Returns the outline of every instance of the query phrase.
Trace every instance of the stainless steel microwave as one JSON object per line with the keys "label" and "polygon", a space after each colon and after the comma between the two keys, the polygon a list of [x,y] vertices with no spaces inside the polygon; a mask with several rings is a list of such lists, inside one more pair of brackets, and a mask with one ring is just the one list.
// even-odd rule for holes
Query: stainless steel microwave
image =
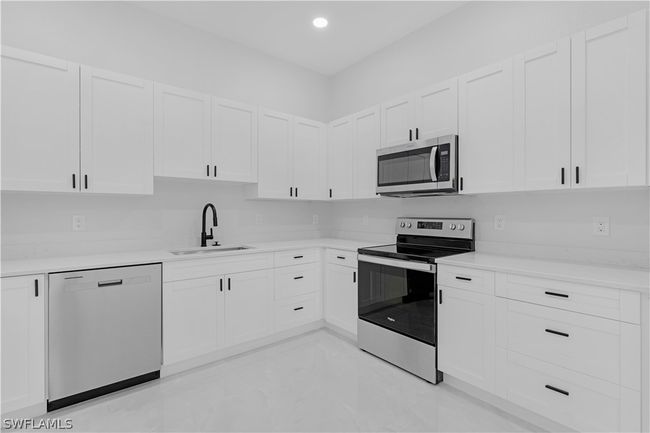
{"label": "stainless steel microwave", "polygon": [[454,135],[444,136],[377,150],[377,185],[376,192],[381,195],[388,196],[406,197],[430,195],[454,194],[458,192],[458,183],[457,179],[458,167],[458,136]]}

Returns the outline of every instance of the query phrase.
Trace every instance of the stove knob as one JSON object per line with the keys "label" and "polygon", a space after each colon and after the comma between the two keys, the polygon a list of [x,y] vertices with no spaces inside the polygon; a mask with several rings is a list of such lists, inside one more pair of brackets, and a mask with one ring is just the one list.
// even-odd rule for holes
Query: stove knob
{"label": "stove knob", "polygon": [[404,228],[405,226],[405,222],[401,222],[400,225],[401,228]]}
{"label": "stove knob", "polygon": [[411,228],[412,226],[412,224],[411,223],[407,223],[407,228]]}
{"label": "stove knob", "polygon": [[465,227],[464,224],[459,224],[458,227],[459,230],[462,231],[466,228]]}
{"label": "stove knob", "polygon": [[452,223],[449,225],[449,229],[454,230],[456,229],[456,224]]}

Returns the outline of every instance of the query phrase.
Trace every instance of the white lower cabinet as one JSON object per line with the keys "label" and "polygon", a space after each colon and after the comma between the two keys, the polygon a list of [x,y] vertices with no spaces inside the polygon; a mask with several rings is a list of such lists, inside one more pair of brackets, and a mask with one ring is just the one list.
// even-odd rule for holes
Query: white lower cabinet
{"label": "white lower cabinet", "polygon": [[0,294],[1,314],[1,352],[2,364],[1,398],[0,402],[3,414],[36,405],[45,402],[45,289],[44,285],[45,279],[42,274],[8,278],[2,278]]}
{"label": "white lower cabinet", "polygon": [[357,322],[358,314],[357,299],[358,295],[357,288],[357,270],[356,266],[349,266],[331,263],[326,263],[325,292],[325,321],[354,335],[357,335]]}

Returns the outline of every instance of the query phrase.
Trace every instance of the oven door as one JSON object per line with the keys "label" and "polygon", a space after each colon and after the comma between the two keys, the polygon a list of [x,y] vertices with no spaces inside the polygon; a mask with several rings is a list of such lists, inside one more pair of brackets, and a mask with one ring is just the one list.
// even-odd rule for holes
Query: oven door
{"label": "oven door", "polygon": [[436,266],[432,264],[364,255],[359,254],[358,259],[358,313],[360,319],[409,337],[432,346],[436,345],[437,310],[436,297]]}
{"label": "oven door", "polygon": [[430,139],[420,143],[412,143],[377,150],[377,193],[387,195],[394,193],[436,191],[438,187],[437,176],[438,148],[436,139]]}

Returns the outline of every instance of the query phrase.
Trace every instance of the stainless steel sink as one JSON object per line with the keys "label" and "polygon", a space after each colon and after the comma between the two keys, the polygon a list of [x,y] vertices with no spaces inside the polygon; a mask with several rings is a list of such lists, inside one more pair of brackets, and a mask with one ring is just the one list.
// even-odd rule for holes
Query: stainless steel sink
{"label": "stainless steel sink", "polygon": [[170,251],[171,254],[176,255],[206,254],[215,253],[252,249],[252,247],[244,246],[223,246],[221,247],[207,247],[198,249],[194,249],[176,250]]}

